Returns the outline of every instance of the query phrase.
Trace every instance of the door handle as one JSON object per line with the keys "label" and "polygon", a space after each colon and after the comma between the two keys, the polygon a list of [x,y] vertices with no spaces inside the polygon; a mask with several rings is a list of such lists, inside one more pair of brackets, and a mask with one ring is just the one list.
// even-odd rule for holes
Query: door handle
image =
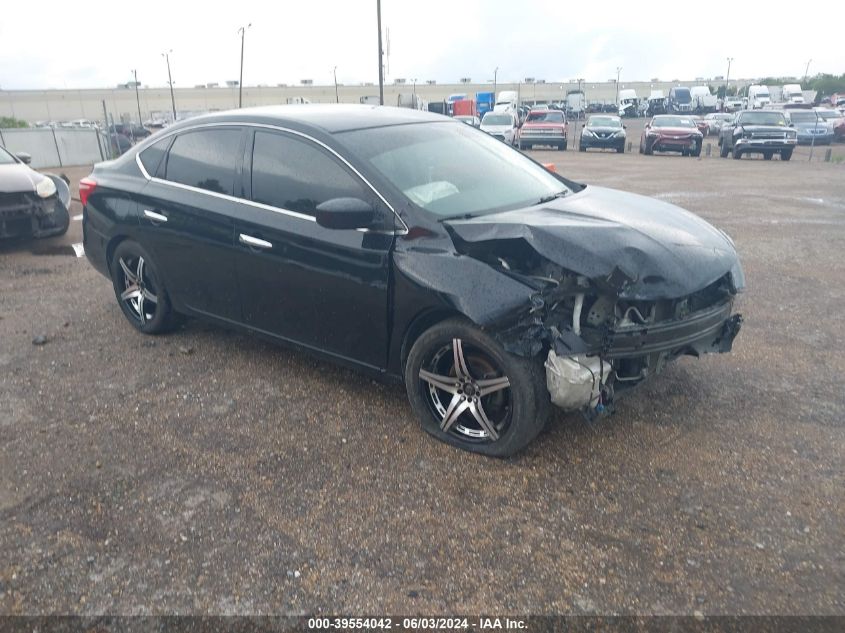
{"label": "door handle", "polygon": [[168,221],[167,216],[157,212],[147,209],[143,211],[145,217],[149,219],[155,223],[164,223]]}
{"label": "door handle", "polygon": [[245,234],[241,233],[239,236],[239,241],[244,244],[252,248],[263,249],[272,249],[272,243],[268,241],[261,239]]}

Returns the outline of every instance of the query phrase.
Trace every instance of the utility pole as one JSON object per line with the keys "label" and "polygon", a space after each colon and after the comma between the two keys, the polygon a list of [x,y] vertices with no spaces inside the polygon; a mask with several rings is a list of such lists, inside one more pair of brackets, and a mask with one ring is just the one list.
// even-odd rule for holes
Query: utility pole
{"label": "utility pole", "polygon": [[173,123],[175,123],[177,118],[174,93],[173,84],[170,65],[169,60],[169,54],[173,52],[171,49],[161,54],[166,60],[168,72],[168,82],[170,87],[170,91],[172,107],[173,119]]}
{"label": "utility pole", "polygon": [[805,69],[804,79],[804,83],[806,84],[808,76],[809,66],[812,60],[811,58],[807,63]]}
{"label": "utility pole", "polygon": [[379,100],[380,105],[384,105],[384,78],[382,42],[381,17],[381,0],[377,0],[377,18],[378,40],[378,63],[379,85]]}
{"label": "utility pole", "polygon": [[334,84],[336,96],[336,103],[339,103],[339,96],[338,89],[337,78],[336,74],[337,66],[334,66],[333,70]]}
{"label": "utility pole", "polygon": [[622,67],[617,67],[616,91],[616,97],[615,102],[617,106],[619,101],[618,97],[619,93],[619,85],[620,75]]}
{"label": "utility pole", "polygon": [[734,58],[728,56],[727,60],[728,64],[726,76],[725,87],[725,99],[727,99],[728,94],[729,82],[730,70],[731,64]]}
{"label": "utility pole", "polygon": [[143,125],[143,121],[141,113],[140,101],[139,96],[139,90],[138,83],[137,70],[133,68],[132,72],[134,76],[134,84],[139,118],[138,125],[141,126]]}
{"label": "utility pole", "polygon": [[497,87],[497,72],[498,74],[499,67],[494,68],[494,79],[493,83],[494,83],[493,98],[494,106],[496,101]]}
{"label": "utility pole", "polygon": [[246,29],[251,28],[251,23],[249,23],[245,26],[243,26],[238,29],[238,32],[241,36],[241,46],[240,67],[239,90],[239,96],[238,107],[241,108],[242,104],[243,73],[244,46],[245,34]]}

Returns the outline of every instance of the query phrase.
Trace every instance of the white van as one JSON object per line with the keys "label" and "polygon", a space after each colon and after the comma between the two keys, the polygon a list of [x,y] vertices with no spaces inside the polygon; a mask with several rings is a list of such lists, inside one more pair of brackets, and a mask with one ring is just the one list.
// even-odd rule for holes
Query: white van
{"label": "white van", "polygon": [[759,109],[767,107],[771,104],[771,97],[767,86],[759,85],[753,85],[748,88],[748,107],[751,109]]}
{"label": "white van", "polygon": [[693,111],[700,113],[708,113],[716,111],[717,103],[717,96],[711,93],[709,87],[705,86],[697,86],[690,89],[693,105]]}
{"label": "white van", "polygon": [[803,104],[805,102],[800,84],[787,84],[782,86],[782,99],[784,103],[798,103]]}

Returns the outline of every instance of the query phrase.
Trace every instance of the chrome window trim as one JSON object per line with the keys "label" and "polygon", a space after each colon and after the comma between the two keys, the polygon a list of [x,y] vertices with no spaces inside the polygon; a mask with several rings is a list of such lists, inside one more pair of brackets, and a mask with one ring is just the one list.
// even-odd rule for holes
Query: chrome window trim
{"label": "chrome window trim", "polygon": [[[222,122],[205,123],[186,127],[163,134],[156,142],[177,134],[206,128],[235,126],[267,129],[289,133],[316,144],[329,152],[350,169],[386,206],[401,224],[403,228],[395,230],[367,229],[356,229],[360,232],[370,232],[384,234],[404,235],[409,233],[408,226],[382,194],[347,160],[331,147],[319,140],[305,133],[282,126],[250,122]],[[148,181],[180,188],[194,192],[204,194],[274,212],[304,220],[316,222],[315,217],[286,209],[272,206],[239,197],[203,189],[150,176],[140,159],[140,154],[152,145],[148,146],[135,153],[135,161],[144,178]]]}

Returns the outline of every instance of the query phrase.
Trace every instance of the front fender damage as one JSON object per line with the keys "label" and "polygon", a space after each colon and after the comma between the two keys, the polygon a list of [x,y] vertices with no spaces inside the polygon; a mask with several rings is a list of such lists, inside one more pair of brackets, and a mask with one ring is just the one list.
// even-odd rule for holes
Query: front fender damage
{"label": "front fender damage", "polygon": [[738,279],[744,286],[739,265],[728,266],[714,283],[670,299],[628,299],[640,280],[617,265],[592,277],[567,269],[537,252],[528,240],[521,238],[468,242],[450,231],[454,248],[404,248],[394,254],[397,268],[416,283],[439,294],[441,301],[479,325],[512,353],[526,358],[544,356],[549,392],[553,402],[566,410],[583,409],[592,414],[609,409],[615,391],[622,391],[661,371],[667,362],[679,356],[729,351],[742,323],[740,315],[730,316]]}

